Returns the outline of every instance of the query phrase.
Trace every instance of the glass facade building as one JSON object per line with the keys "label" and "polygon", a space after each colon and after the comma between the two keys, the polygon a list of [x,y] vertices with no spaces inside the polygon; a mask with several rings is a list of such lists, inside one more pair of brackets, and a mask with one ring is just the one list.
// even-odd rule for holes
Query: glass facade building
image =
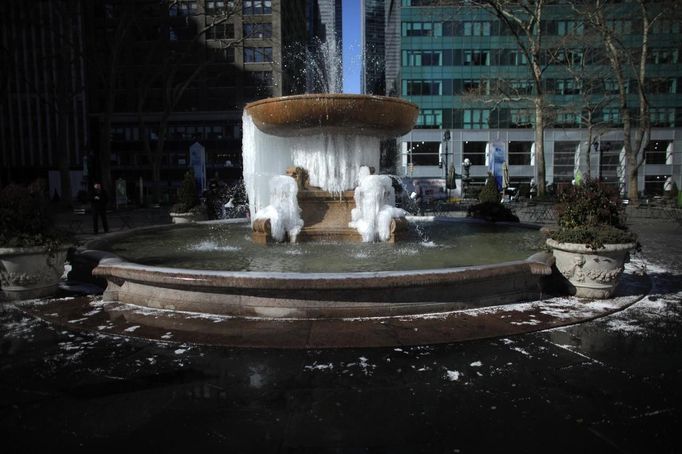
{"label": "glass facade building", "polygon": [[[471,174],[477,184],[482,182],[487,174],[488,151],[494,145],[503,149],[513,183],[528,183],[536,174],[533,158],[534,122],[533,98],[535,90],[529,64],[511,29],[491,12],[464,2],[453,2],[454,6],[442,6],[445,2],[402,0],[399,6],[399,26],[391,32],[385,19],[384,55],[390,52],[400,55],[396,94],[419,105],[420,111],[416,128],[399,141],[398,173],[416,177],[445,178],[444,159],[455,164],[457,174],[461,174],[461,163],[468,158],[472,163]],[[590,39],[588,26],[571,11],[570,6],[555,4],[546,6],[541,25],[544,43],[542,88],[546,102],[545,157],[546,180],[549,184],[572,181],[577,168],[624,188],[623,137],[616,82],[602,52]],[[662,193],[664,182],[671,177],[681,187],[682,147],[682,70],[678,60],[682,45],[681,23],[662,19],[651,29],[646,84],[652,130],[645,163],[639,173],[638,190],[651,194]],[[626,10],[634,5],[625,2],[620,13],[609,18],[609,26],[635,48],[642,39],[637,30],[642,24]],[[634,77],[628,81],[628,104],[636,112],[637,100]],[[592,143],[588,143],[587,113],[591,115]],[[375,1],[372,6],[379,11],[378,2],[386,9],[388,2]],[[445,130],[450,132],[447,148],[443,140]],[[368,69],[366,77],[376,78]]]}

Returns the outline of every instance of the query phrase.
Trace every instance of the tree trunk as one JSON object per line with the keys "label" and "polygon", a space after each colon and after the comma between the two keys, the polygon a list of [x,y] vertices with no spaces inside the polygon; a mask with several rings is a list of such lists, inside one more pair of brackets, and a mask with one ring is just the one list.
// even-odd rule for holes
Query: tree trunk
{"label": "tree trunk", "polygon": [[152,170],[152,201],[156,204],[160,203],[161,197],[160,185],[161,175],[161,164],[160,159],[154,159],[151,164]]}
{"label": "tree trunk", "polygon": [[100,177],[99,179],[104,189],[110,194],[112,194],[111,163],[111,118],[104,118],[101,131],[103,137],[101,137],[101,146],[99,156],[99,163]]}
{"label": "tree trunk", "polygon": [[69,150],[67,146],[67,138],[68,134],[67,125],[67,119],[65,114],[58,113],[57,118],[57,129],[56,134],[58,167],[60,172],[60,185],[61,195],[60,204],[63,208],[70,209],[72,206],[72,194],[70,172],[70,161]]}
{"label": "tree trunk", "polygon": [[535,109],[535,168],[537,191],[538,196],[546,195],[546,181],[544,145],[544,109],[542,97],[537,96],[534,101]]}
{"label": "tree trunk", "polygon": [[167,133],[167,126],[168,120],[166,115],[160,122],[158,133],[158,140],[153,152],[151,161],[152,169],[152,195],[154,203],[160,203],[161,199],[161,177],[160,173],[163,153],[164,153],[165,144],[165,140]]}

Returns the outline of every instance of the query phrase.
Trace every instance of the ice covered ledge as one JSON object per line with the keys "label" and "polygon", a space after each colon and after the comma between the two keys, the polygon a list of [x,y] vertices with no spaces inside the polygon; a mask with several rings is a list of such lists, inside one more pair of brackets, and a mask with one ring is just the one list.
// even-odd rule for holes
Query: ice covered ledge
{"label": "ice covered ledge", "polygon": [[[321,240],[331,240],[361,242],[362,237],[357,230],[348,226],[352,211],[355,207],[354,191],[345,191],[338,195],[332,194],[319,188],[311,187],[298,191],[298,201],[304,225],[296,240],[303,242]],[[270,220],[254,220],[252,238],[257,244],[266,244],[272,242]],[[387,242],[392,243],[396,241],[401,241],[406,239],[409,233],[409,223],[403,218],[397,218],[392,220],[390,227],[391,234]]]}

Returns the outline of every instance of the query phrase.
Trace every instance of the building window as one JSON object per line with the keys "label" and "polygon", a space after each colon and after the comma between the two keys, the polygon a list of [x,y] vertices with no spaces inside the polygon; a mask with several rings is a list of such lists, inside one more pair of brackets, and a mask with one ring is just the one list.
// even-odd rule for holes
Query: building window
{"label": "building window", "polygon": [[272,14],[272,2],[269,0],[243,0],[243,15],[257,15]]}
{"label": "building window", "polygon": [[555,122],[557,127],[579,127],[581,123],[581,117],[579,113],[571,112],[559,112],[556,114],[556,118]]}
{"label": "building window", "polygon": [[647,59],[647,63],[658,64],[678,64],[678,59],[679,53],[678,49],[652,49],[648,55]]}
{"label": "building window", "polygon": [[553,162],[554,178],[554,183],[565,182],[570,182],[574,179],[575,157],[580,142],[555,142],[554,147],[554,158]]}
{"label": "building window", "polygon": [[442,95],[442,81],[438,80],[402,80],[403,90],[403,95],[408,96],[427,96]]}
{"label": "building window", "polygon": [[443,36],[443,26],[442,22],[403,22],[401,27],[402,31],[402,36],[409,37],[430,36],[434,36],[438,37]]}
{"label": "building window", "polygon": [[654,79],[647,79],[646,82],[647,92],[654,94],[674,94],[677,92],[676,87],[677,83],[677,79],[671,78],[656,78]]}
{"label": "building window", "polygon": [[442,128],[443,124],[443,111],[440,109],[420,109],[419,115],[417,121],[416,128],[425,128],[438,129]]}
{"label": "building window", "polygon": [[243,28],[244,38],[271,38],[273,29],[272,28],[272,23],[245,23]]}
{"label": "building window", "polygon": [[209,48],[212,58],[212,60],[217,62],[234,63],[235,61],[235,52],[233,47],[222,47],[220,48]]}
{"label": "building window", "polygon": [[244,47],[244,63],[255,63],[272,62],[272,47]]}
{"label": "building window", "polygon": [[503,86],[505,85],[513,94],[531,94],[533,90],[533,81],[529,80],[510,79],[505,81],[500,81]]}
{"label": "building window", "polygon": [[463,112],[463,129],[485,129],[489,127],[489,117],[490,111],[483,109],[465,109]]}
{"label": "building window", "polygon": [[462,24],[463,32],[464,36],[491,36],[491,21],[463,21]]}
{"label": "building window", "polygon": [[552,51],[548,52],[548,57],[547,57],[552,64],[568,65],[573,66],[578,66],[582,64],[584,55],[584,51],[580,50],[562,49],[563,50]]}
{"label": "building window", "polygon": [[563,95],[573,95],[580,94],[580,87],[578,82],[574,79],[556,79],[555,82],[555,93]]}
{"label": "building window", "polygon": [[525,53],[521,51],[517,50],[510,50],[502,49],[500,57],[500,64],[503,65],[520,66],[524,66],[528,64],[528,61]]}
{"label": "building window", "polygon": [[427,166],[438,166],[439,160],[440,142],[408,142],[408,162],[414,165]]}
{"label": "building window", "polygon": [[619,108],[604,108],[602,111],[603,122],[607,124],[620,125],[622,122]]}
{"label": "building window", "polygon": [[402,66],[443,66],[443,51],[413,50],[402,50]]}
{"label": "building window", "polygon": [[[604,79],[604,94],[619,94],[619,86],[617,81],[613,79]],[[625,91],[627,95],[629,92],[629,81],[625,81]]]}
{"label": "building window", "polygon": [[486,66],[490,65],[490,50],[464,50],[464,65],[481,66]]}
{"label": "building window", "polygon": [[230,23],[224,24],[218,24],[213,26],[207,30],[207,39],[221,40],[222,39],[232,39],[235,37],[235,33],[234,24]]}
{"label": "building window", "polygon": [[[207,0],[205,6],[205,10],[206,14],[211,15],[215,15],[224,14],[227,12],[234,10],[234,1],[225,1],[219,0],[215,1],[211,0]],[[225,9],[226,3],[229,11]]]}
{"label": "building window", "polygon": [[248,72],[248,80],[250,85],[259,86],[272,86],[273,82],[272,71],[255,71],[251,72]]}
{"label": "building window", "polygon": [[169,16],[189,16],[197,14],[197,0],[179,0],[171,4],[169,8]]}
{"label": "building window", "polygon": [[675,127],[675,108],[650,108],[650,118],[651,126],[658,127]]}
{"label": "building window", "polygon": [[510,126],[513,128],[530,128],[533,124],[532,120],[533,116],[533,112],[527,109],[510,109]]}
{"label": "building window", "polygon": [[632,22],[628,20],[607,20],[607,27],[612,30],[615,34],[619,35],[632,34]]}
{"label": "building window", "polygon": [[600,156],[599,160],[600,164],[599,173],[599,177],[603,180],[609,183],[615,184],[618,183],[621,151],[623,147],[623,142],[616,142],[602,141],[592,145],[594,150],[598,152]]}
{"label": "building window", "polygon": [[531,154],[532,150],[533,142],[510,142],[508,145],[508,161],[509,165],[531,165]]}
{"label": "building window", "polygon": [[665,184],[668,178],[668,175],[645,175],[644,187],[644,191],[646,195],[651,196],[660,196],[664,195]]}
{"label": "building window", "polygon": [[561,20],[556,22],[557,35],[561,36],[572,35],[584,35],[584,23],[579,21],[567,20]]}
{"label": "building window", "polygon": [[472,165],[485,165],[485,154],[487,142],[473,141],[466,141],[463,145],[463,159],[469,159]]}
{"label": "building window", "polygon": [[675,34],[679,34],[681,31],[680,22],[677,20],[662,19],[654,21],[653,26],[653,34],[662,34],[666,35]]}
{"label": "building window", "polygon": [[672,164],[672,156],[669,156],[668,149],[670,142],[666,141],[650,141],[647,145],[645,149],[645,154],[646,164]]}
{"label": "building window", "polygon": [[461,90],[459,93],[464,94],[489,95],[491,90],[491,81],[488,79],[464,79],[460,81],[454,81],[458,88],[460,85],[457,83],[461,82]]}

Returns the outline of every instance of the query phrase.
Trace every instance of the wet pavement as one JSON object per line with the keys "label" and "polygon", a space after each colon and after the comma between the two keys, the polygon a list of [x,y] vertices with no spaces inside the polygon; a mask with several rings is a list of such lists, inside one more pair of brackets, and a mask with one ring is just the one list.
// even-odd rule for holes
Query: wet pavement
{"label": "wet pavement", "polygon": [[637,219],[632,227],[640,233],[643,250],[636,259],[644,265],[653,285],[647,296],[621,312],[578,325],[513,336],[432,346],[362,349],[303,350],[268,350],[203,346],[166,339],[148,340],[94,331],[70,330],[35,318],[10,305],[0,312],[0,424],[3,452],[24,452],[37,448],[151,449],[165,452],[200,451],[296,453],[616,452],[680,452],[679,429],[682,425],[682,228],[672,221]]}

